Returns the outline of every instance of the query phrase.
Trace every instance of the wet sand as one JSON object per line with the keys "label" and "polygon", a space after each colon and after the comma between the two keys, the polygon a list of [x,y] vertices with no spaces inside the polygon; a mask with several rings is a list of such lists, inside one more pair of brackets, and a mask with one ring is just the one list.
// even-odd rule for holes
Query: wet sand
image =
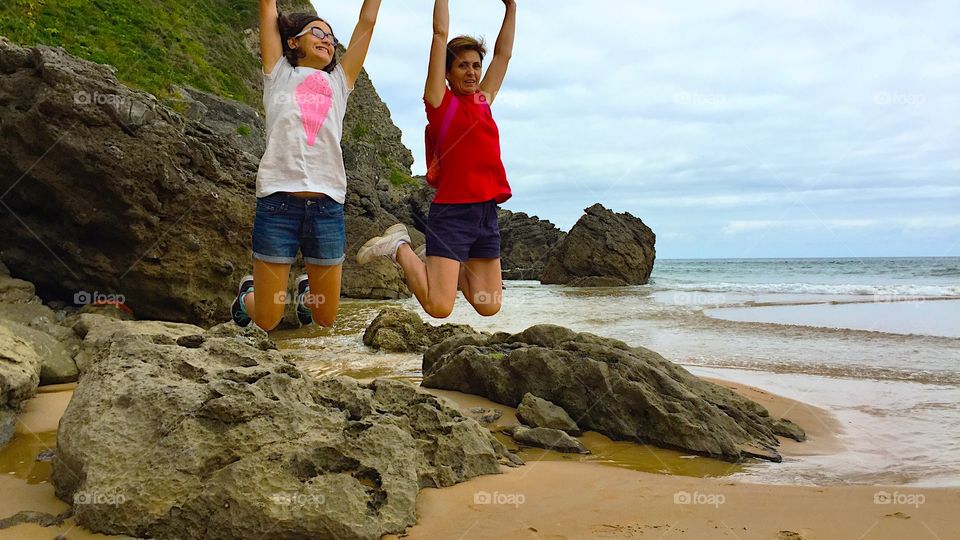
{"label": "wet sand", "polygon": [[[658,474],[592,462],[571,461],[546,455],[534,460],[527,456],[528,465],[514,469],[503,467],[503,474],[481,477],[446,489],[423,489],[418,499],[418,524],[408,530],[407,538],[750,538],[778,539],[813,538],[960,538],[955,510],[960,504],[960,490],[831,486],[826,488],[751,484],[716,478],[710,469],[671,470],[673,461],[686,461],[658,456],[673,474]],[[72,394],[71,385],[44,391],[28,403],[23,415],[17,442],[0,452],[5,474],[0,475],[0,516],[8,517],[23,509],[58,514],[68,507],[56,498],[48,479],[50,463],[35,463],[36,453],[54,443],[56,426]],[[745,386],[716,380],[765,405],[775,415],[790,418],[808,430],[808,443],[783,442],[783,456],[823,455],[842,450],[839,424],[824,410]],[[28,523],[0,531],[0,538],[49,539],[61,533],[68,538],[108,538],[77,527],[69,520],[62,525],[45,528]],[[504,410],[500,426],[515,422],[514,410],[478,397],[452,392],[429,390],[466,409],[477,406]],[[642,445],[615,441],[621,452],[650,452]],[[876,504],[873,497],[889,493],[898,504]],[[586,444],[599,448],[605,438],[596,434]]]}
{"label": "wet sand", "polygon": [[775,305],[710,309],[704,311],[707,316],[730,321],[808,326],[827,328],[840,328],[899,334],[910,334],[958,338],[960,333],[960,300],[948,299],[925,299],[921,298],[901,301],[861,302],[837,302],[795,305]]}
{"label": "wet sand", "polygon": [[630,538],[669,539],[673,538],[749,540],[840,539],[960,539],[956,510],[960,505],[960,490],[948,489],[899,490],[897,500],[923,497],[923,504],[875,504],[875,497],[895,493],[897,489],[860,486],[826,488],[743,484],[717,479],[701,479],[628,471],[592,464],[571,464],[546,461],[504,470],[504,474],[479,477],[447,489],[423,489],[417,503],[419,523],[407,531],[406,539],[462,538],[545,539]]}

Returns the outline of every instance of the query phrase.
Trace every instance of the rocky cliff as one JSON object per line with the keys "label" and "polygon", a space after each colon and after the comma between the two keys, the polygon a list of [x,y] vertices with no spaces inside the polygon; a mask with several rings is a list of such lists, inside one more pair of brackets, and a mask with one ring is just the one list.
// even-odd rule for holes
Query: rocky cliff
{"label": "rocky cliff", "polygon": [[566,234],[549,221],[521,212],[515,212],[501,209],[499,213],[499,224],[501,235],[501,263],[504,279],[538,280],[547,262],[552,255],[557,245],[562,241]]}
{"label": "rocky cliff", "polygon": [[[227,320],[234,282],[251,269],[250,238],[253,217],[255,177],[261,146],[262,118],[255,109],[189,88],[178,94],[178,102],[163,103],[150,94],[133,90],[118,82],[113,68],[81,60],[62,50],[41,46],[30,49],[0,40],[0,225],[6,233],[0,240],[0,256],[15,276],[29,276],[43,299],[69,301],[121,296],[141,317],[206,324]],[[343,291],[350,297],[395,298],[410,295],[396,268],[386,260],[361,269],[352,266],[352,257],[365,240],[398,220],[388,209],[405,206],[402,193],[415,185],[408,170],[413,160],[369,79],[363,75],[351,97],[345,130],[344,151],[348,174],[347,218],[348,248]]]}

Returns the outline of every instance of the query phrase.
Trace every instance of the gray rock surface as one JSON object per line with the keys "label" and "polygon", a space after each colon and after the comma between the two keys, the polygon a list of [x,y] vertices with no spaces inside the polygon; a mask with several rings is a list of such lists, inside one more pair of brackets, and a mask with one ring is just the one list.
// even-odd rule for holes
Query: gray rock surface
{"label": "gray rock surface", "polygon": [[426,351],[423,358],[423,386],[476,394],[510,406],[517,406],[528,392],[562,407],[582,429],[596,431],[616,440],[633,440],[733,461],[752,456],[779,462],[776,420],[762,406],[720,386],[698,378],[653,351],[640,347],[631,347],[620,341],[551,325],[536,325],[516,335],[497,334],[488,337],[464,336],[450,338]]}
{"label": "gray rock surface", "polygon": [[275,349],[262,331],[225,324],[198,335],[195,326],[159,328],[84,314],[77,324],[90,360],[60,424],[52,479],[58,497],[72,503],[77,523],[96,532],[155,538],[255,538],[268,531],[271,538],[378,538],[385,533],[400,533],[415,522],[416,497],[420,488],[448,486],[481,474],[496,474],[511,457],[487,429],[408,383],[380,378],[366,385],[344,376],[319,380],[306,376]]}
{"label": "gray rock surface", "polygon": [[564,409],[547,400],[538,397],[530,393],[525,393],[517,409],[517,419],[522,423],[531,427],[540,427],[560,430],[574,436],[579,436],[582,432],[576,423]]}
{"label": "gray rock surface", "polygon": [[442,325],[436,326],[424,322],[417,313],[400,308],[389,307],[382,310],[366,329],[363,336],[363,343],[372,348],[389,352],[422,352],[429,347],[455,335],[480,335],[468,325],[446,323]]}
{"label": "gray rock surface", "polygon": [[25,401],[34,395],[39,383],[41,364],[40,357],[29,342],[10,328],[16,323],[4,323],[0,320],[0,446],[5,445],[14,436],[17,417]]}
{"label": "gray rock surface", "polygon": [[500,209],[498,217],[501,236],[501,264],[504,280],[537,280],[556,247],[566,235],[552,223],[524,213]]}
{"label": "gray rock surface", "polygon": [[566,453],[590,454],[580,441],[561,430],[543,427],[537,427],[531,428],[522,424],[513,428],[510,432],[511,436],[516,442],[524,444]]}
{"label": "gray rock surface", "polygon": [[553,251],[540,277],[543,284],[568,284],[580,278],[595,278],[578,282],[579,286],[606,286],[621,283],[633,285],[646,284],[651,274],[655,258],[655,233],[639,219],[628,213],[615,213],[596,203],[588,209]]}

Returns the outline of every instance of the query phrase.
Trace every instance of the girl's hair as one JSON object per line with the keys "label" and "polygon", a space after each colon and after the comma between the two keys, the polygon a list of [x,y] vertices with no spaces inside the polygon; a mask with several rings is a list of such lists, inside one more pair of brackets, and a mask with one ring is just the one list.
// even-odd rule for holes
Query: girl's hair
{"label": "girl's hair", "polygon": [[[288,41],[301,32],[310,24],[316,21],[320,21],[324,23],[333,30],[329,23],[325,20],[310,13],[299,12],[297,13],[283,14],[278,18],[278,23],[283,49],[283,54],[291,65],[295,67],[298,66],[299,60],[305,56],[303,52],[298,48],[294,49],[289,47]],[[339,52],[335,46],[332,61],[322,69],[327,72],[332,72],[337,65]]]}
{"label": "girl's hair", "polygon": [[485,43],[482,38],[478,39],[470,36],[463,35],[453,39],[448,43],[446,57],[446,71],[450,70],[454,61],[461,53],[472,50],[478,53],[482,62],[487,51]]}

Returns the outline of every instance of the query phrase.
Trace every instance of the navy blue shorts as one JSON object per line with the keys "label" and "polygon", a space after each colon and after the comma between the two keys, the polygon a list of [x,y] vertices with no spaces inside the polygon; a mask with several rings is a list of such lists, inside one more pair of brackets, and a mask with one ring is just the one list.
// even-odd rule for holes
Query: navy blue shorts
{"label": "navy blue shorts", "polygon": [[452,204],[431,204],[428,219],[426,235],[426,255],[448,258],[463,262],[473,258],[488,259],[496,259],[500,257],[500,234],[498,224],[497,203],[493,200],[480,203]]}
{"label": "navy blue shorts", "polygon": [[313,198],[302,198],[286,193],[279,192],[258,199],[253,231],[253,255],[255,259],[269,263],[294,264],[298,250],[302,252],[305,264],[327,266],[343,264],[346,240],[344,220],[344,205],[325,195]]}

